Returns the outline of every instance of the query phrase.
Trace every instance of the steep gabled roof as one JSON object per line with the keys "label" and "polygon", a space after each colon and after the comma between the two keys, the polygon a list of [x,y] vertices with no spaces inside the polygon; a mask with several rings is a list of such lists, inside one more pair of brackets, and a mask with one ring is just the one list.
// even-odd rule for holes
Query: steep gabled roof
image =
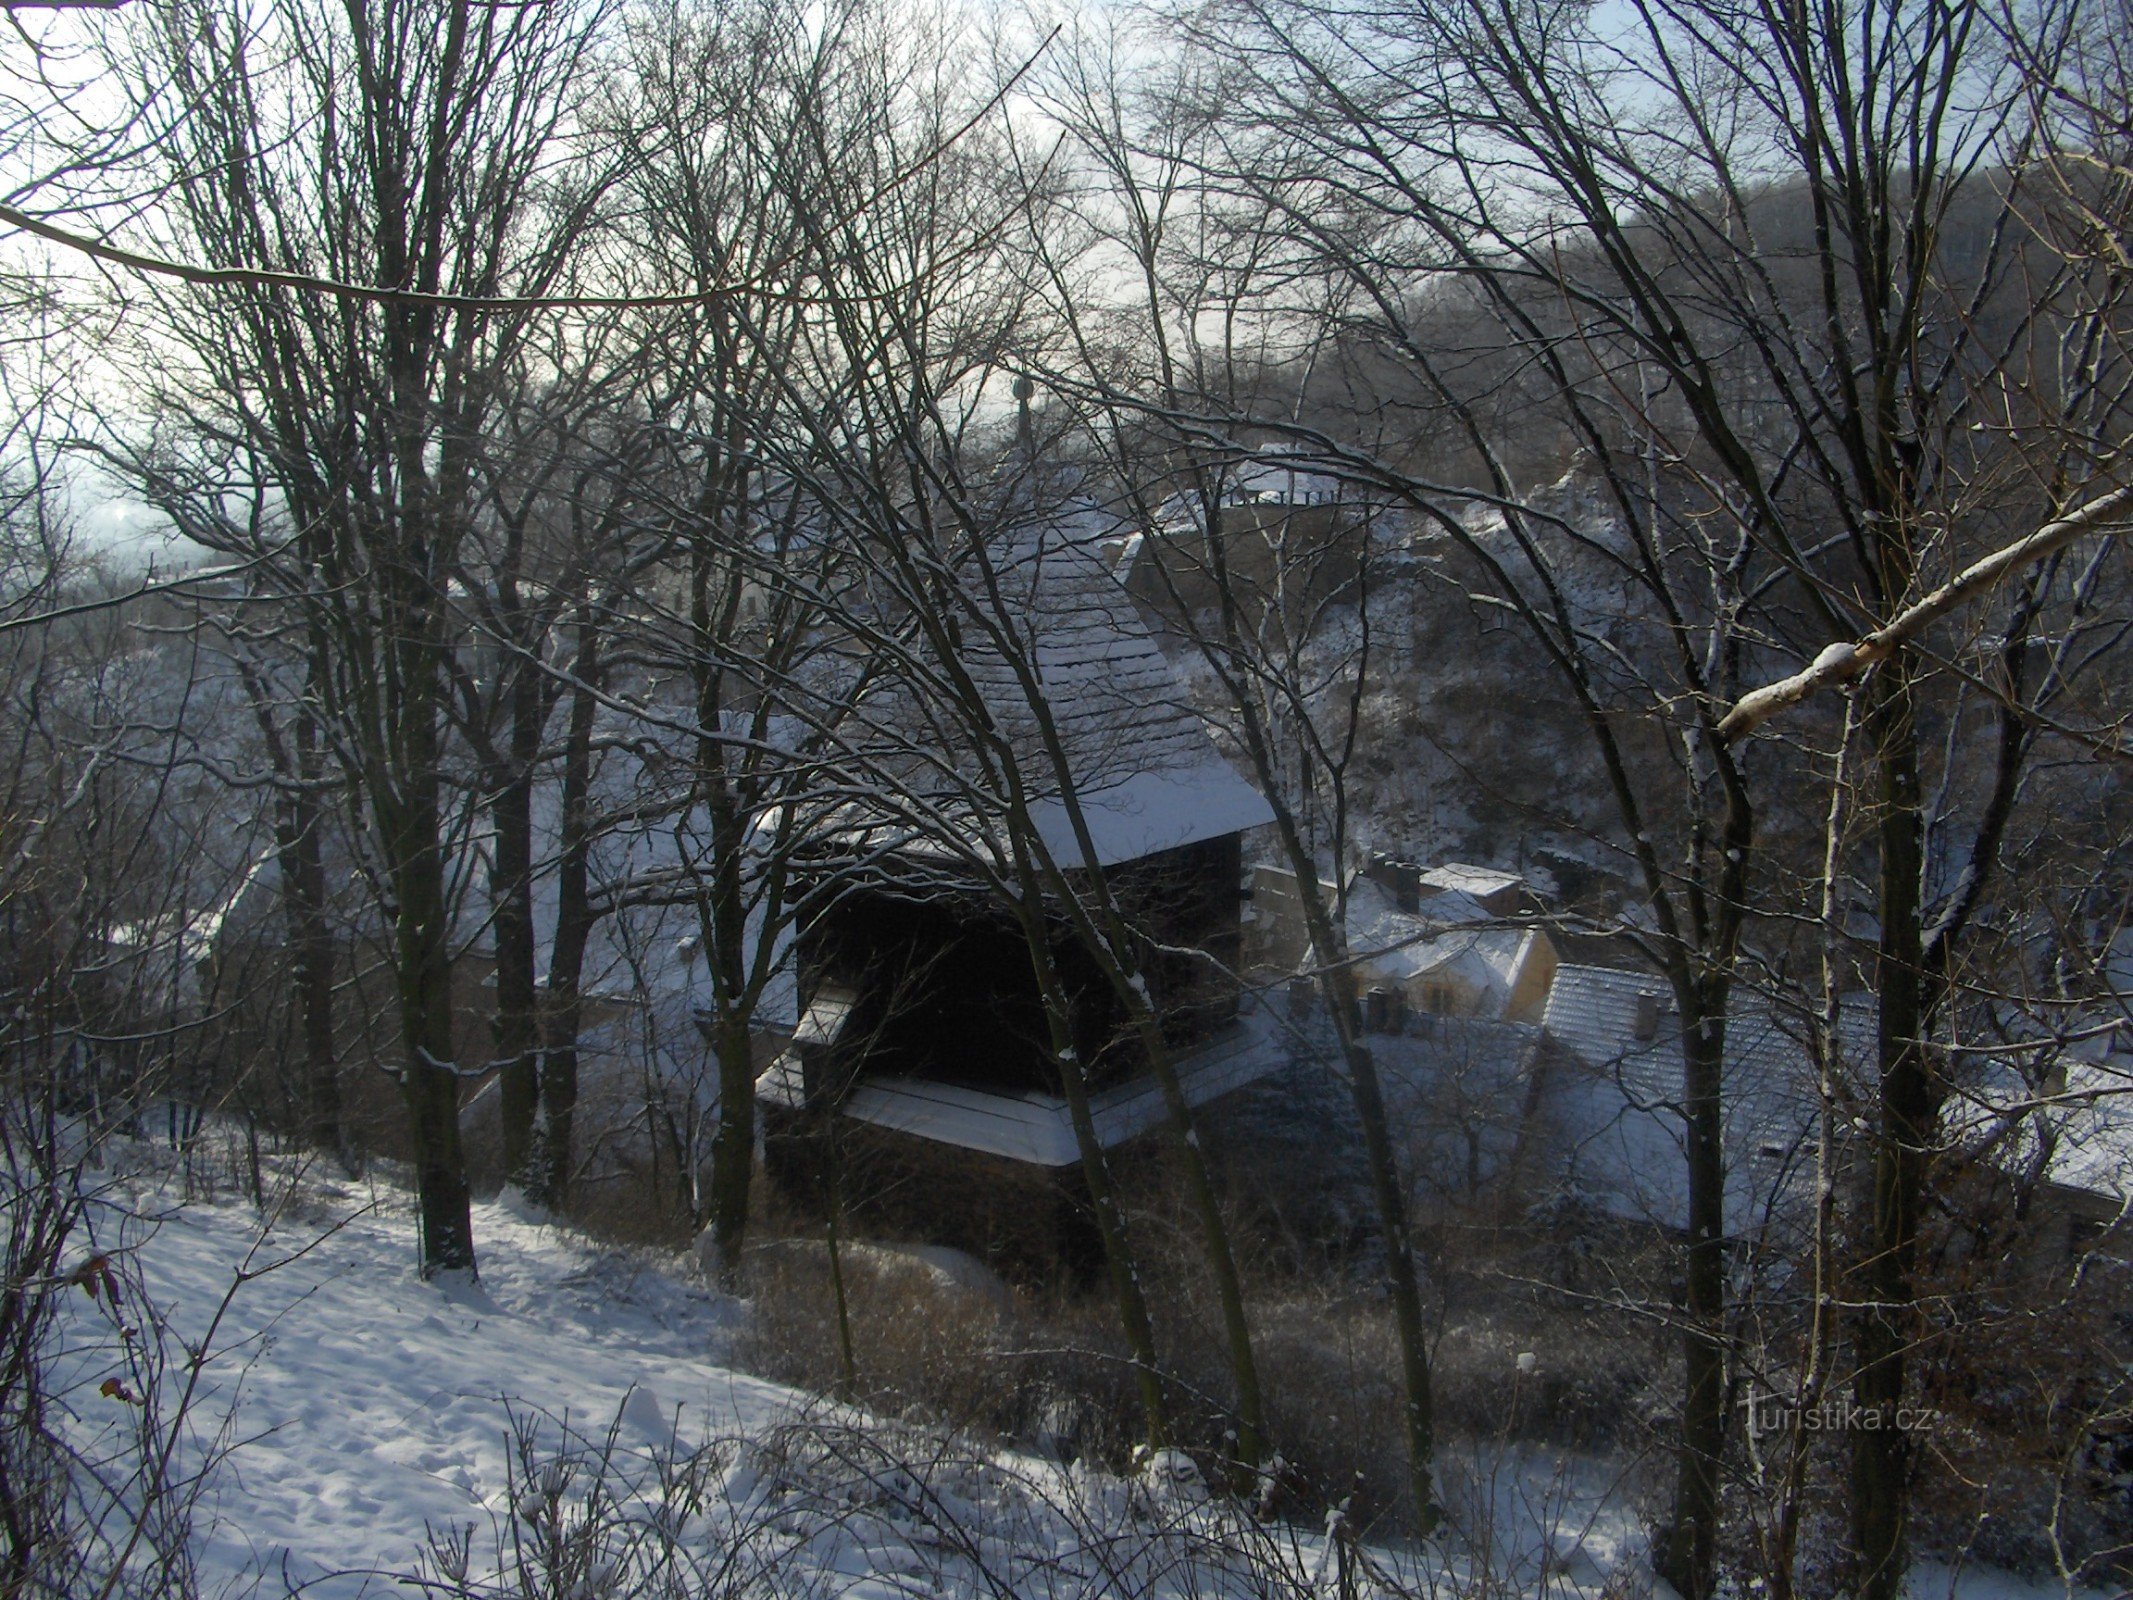
{"label": "steep gabled roof", "polygon": [[[1105,545],[1120,532],[1115,520],[1097,508],[1084,506],[1040,519],[986,551],[999,604],[995,605],[975,558],[958,577],[969,609],[960,659],[996,728],[1004,735],[1030,793],[1032,820],[1046,848],[1064,867],[1081,865],[1068,797],[1079,803],[1100,865],[1109,866],[1264,824],[1273,816],[1263,796],[1218,752],[1177,671],[1163,653],[1106,559]],[[972,791],[960,801],[944,796],[938,812],[977,832],[992,832],[974,761],[964,752],[948,753]],[[947,721],[909,699],[916,692],[904,685],[877,700],[874,712],[885,726],[909,728],[916,739]],[[1032,701],[1031,687],[1040,692],[1066,757],[1064,773],[1050,757]],[[977,617],[996,626],[1006,638],[991,638]]]}

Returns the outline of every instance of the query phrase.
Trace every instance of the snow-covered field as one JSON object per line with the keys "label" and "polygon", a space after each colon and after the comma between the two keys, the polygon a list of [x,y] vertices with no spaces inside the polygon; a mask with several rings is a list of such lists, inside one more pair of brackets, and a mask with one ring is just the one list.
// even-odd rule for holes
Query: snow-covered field
{"label": "snow-covered field", "polygon": [[[1469,1539],[1425,1552],[1335,1546],[1319,1529],[1285,1529],[1208,1499],[1183,1457],[1130,1481],[974,1445],[926,1426],[867,1418],[732,1370],[723,1357],[746,1307],[698,1286],[685,1260],[601,1248],[498,1203],[476,1207],[481,1283],[423,1284],[413,1272],[413,1221],[403,1192],[307,1177],[269,1228],[243,1203],[175,1205],[144,1183],[128,1205],[160,1218],[136,1237],[130,1262],[168,1334],[194,1348],[218,1317],[175,1478],[222,1448],[193,1513],[203,1592],[342,1597],[406,1593],[412,1577],[430,1594],[735,1594],[864,1600],[939,1595],[1339,1595],[1344,1561],[1355,1593],[1629,1595],[1651,1591],[1636,1520],[1599,1464],[1522,1450],[1446,1465],[1451,1500]],[[98,1397],[99,1345],[81,1343],[74,1377],[83,1426],[122,1430],[132,1418],[128,1400]],[[2049,1593],[1973,1572],[1952,1585],[1967,1600]],[[1948,1595],[1950,1574],[1922,1569],[1914,1593]],[[91,1333],[98,1308],[84,1300],[73,1313]],[[229,1295],[235,1272],[260,1273]]]}

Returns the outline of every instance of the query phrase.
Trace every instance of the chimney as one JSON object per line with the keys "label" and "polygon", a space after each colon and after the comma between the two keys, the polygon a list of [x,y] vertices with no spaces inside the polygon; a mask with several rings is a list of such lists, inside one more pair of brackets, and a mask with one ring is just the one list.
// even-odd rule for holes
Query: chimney
{"label": "chimney", "polygon": [[1419,909],[1421,869],[1417,864],[1374,852],[1369,858],[1364,875],[1391,894],[1398,910],[1412,914]]}
{"label": "chimney", "polygon": [[1655,1036],[1659,1020],[1664,1008],[1661,997],[1657,992],[1647,990],[1637,993],[1633,1025],[1635,1037],[1641,1041],[1650,1041]]}

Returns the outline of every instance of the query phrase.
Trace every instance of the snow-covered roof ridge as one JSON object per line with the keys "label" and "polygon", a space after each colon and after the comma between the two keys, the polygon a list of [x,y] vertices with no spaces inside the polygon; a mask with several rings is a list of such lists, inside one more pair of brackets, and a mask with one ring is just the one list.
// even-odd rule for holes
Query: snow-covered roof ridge
{"label": "snow-covered roof ridge", "polygon": [[1401,978],[1420,975],[1470,952],[1497,964],[1513,960],[1527,930],[1498,923],[1491,913],[1464,892],[1448,891],[1422,900],[1415,911],[1400,910],[1391,894],[1368,878],[1358,878],[1350,889],[1344,930],[1351,954]]}
{"label": "snow-covered roof ridge", "polygon": [[1525,880],[1519,873],[1458,862],[1445,862],[1422,872],[1419,878],[1419,887],[1439,891],[1440,895],[1457,894],[1476,899],[1513,888],[1523,888]]}

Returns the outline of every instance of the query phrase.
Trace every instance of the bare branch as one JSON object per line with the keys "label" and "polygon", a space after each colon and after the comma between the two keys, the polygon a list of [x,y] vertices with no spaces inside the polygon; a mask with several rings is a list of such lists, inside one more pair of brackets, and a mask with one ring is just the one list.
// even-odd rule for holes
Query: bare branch
{"label": "bare branch", "polygon": [[1855,679],[1965,601],[1984,594],[2017,569],[2044,559],[2090,532],[2118,533],[2133,523],[2133,485],[2101,496],[1969,566],[1950,581],[1898,614],[1890,623],[1854,643],[1837,642],[1825,648],[1805,670],[1745,694],[1722,719],[1716,732],[1726,742],[1737,742],[1779,713],[1804,701],[1819,690]]}
{"label": "bare branch", "polygon": [[[723,284],[681,293],[645,295],[479,296],[364,284],[280,269],[185,263],[132,250],[60,227],[12,206],[0,204],[0,223],[103,262],[145,275],[168,277],[203,286],[245,285],[310,291],[346,300],[480,312],[655,309],[710,305],[747,289],[770,294],[766,285]],[[1057,26],[977,111],[866,197],[853,216],[838,220],[843,226],[925,172],[994,112],[1050,45],[1059,32]],[[21,0],[0,0],[0,9],[14,9]],[[789,293],[786,298],[808,303],[812,297]]]}

